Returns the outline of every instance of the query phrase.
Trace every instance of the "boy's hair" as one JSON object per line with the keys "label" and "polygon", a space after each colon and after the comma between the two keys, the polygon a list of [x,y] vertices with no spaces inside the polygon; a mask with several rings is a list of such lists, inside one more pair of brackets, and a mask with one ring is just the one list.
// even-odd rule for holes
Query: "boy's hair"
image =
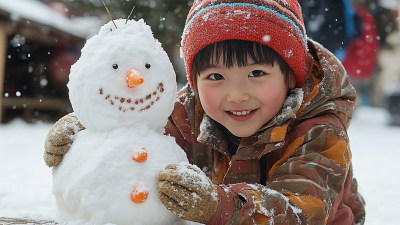
{"label": "boy's hair", "polygon": [[239,40],[227,40],[225,41],[217,42],[209,45],[204,48],[194,57],[192,71],[193,79],[197,79],[196,76],[202,71],[213,66],[214,64],[222,63],[225,67],[230,68],[236,65],[239,67],[246,66],[249,59],[258,64],[267,64],[272,66],[277,63],[284,76],[285,83],[288,85],[291,79],[295,79],[293,71],[280,55],[268,46],[256,42]]}
{"label": "boy's hair", "polygon": [[300,6],[296,0],[195,0],[193,5],[188,14],[182,37],[182,41],[181,56],[183,57],[188,80],[192,88],[194,88],[192,73],[193,65],[193,60],[198,53],[203,49],[212,44],[228,40],[239,40],[255,42],[268,46],[272,49],[288,64],[296,78],[296,87],[301,87],[306,78],[308,66],[307,55],[307,38],[306,34]]}

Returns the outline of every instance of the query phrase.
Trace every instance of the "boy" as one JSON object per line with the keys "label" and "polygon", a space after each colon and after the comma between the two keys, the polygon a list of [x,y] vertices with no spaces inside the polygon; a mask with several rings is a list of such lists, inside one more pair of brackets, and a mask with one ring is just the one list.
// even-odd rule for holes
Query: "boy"
{"label": "boy", "polygon": [[[196,0],[189,13],[182,38],[182,51],[189,83],[178,94],[178,99],[165,131],[175,137],[177,142],[186,152],[190,162],[200,167],[186,165],[170,165],[159,174],[160,199],[164,205],[182,219],[211,224],[363,224],[365,216],[362,197],[358,194],[356,181],[352,178],[351,157],[347,130],[354,106],[355,93],[342,66],[334,56],[320,45],[306,38],[300,7],[296,0]],[[50,166],[57,165],[73,140],[68,136],[83,128],[74,116],[68,115],[55,124],[46,141],[45,161]]]}

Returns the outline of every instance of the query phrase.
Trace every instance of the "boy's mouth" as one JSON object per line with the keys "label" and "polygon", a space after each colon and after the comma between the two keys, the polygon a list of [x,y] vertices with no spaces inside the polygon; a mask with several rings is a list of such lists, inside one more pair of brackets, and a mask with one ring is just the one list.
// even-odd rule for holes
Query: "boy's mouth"
{"label": "boy's mouth", "polygon": [[257,110],[256,109],[254,110],[240,110],[230,111],[226,111],[227,115],[228,115],[233,119],[237,121],[243,122],[248,120],[253,117],[253,116]]}
{"label": "boy's mouth", "polygon": [[241,111],[228,111],[232,114],[238,116],[245,116],[251,113],[253,111],[251,110],[245,110]]}

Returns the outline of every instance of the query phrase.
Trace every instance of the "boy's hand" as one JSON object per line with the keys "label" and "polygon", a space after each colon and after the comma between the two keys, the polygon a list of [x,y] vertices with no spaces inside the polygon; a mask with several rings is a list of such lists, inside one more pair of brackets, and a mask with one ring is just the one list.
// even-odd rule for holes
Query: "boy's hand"
{"label": "boy's hand", "polygon": [[167,165],[167,167],[158,174],[159,198],[166,208],[175,213],[179,218],[196,222],[205,223],[213,216],[217,209],[218,203],[218,195],[217,188],[207,176],[196,166],[185,163],[181,163],[179,164],[173,164]]}
{"label": "boy's hand", "polygon": [[46,165],[50,167],[57,166],[61,161],[63,156],[69,149],[77,133],[85,128],[79,121],[76,116],[72,114],[68,114],[57,121],[49,132],[47,137],[45,141],[45,149],[44,158]]}

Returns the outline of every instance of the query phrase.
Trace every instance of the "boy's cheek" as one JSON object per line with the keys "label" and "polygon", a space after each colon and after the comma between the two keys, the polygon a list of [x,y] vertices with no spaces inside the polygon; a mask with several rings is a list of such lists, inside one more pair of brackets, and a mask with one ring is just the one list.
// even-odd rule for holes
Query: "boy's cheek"
{"label": "boy's cheek", "polygon": [[215,91],[211,89],[199,89],[198,88],[200,101],[203,108],[208,115],[212,117],[214,113],[218,110],[220,103],[219,96],[218,92]]}

